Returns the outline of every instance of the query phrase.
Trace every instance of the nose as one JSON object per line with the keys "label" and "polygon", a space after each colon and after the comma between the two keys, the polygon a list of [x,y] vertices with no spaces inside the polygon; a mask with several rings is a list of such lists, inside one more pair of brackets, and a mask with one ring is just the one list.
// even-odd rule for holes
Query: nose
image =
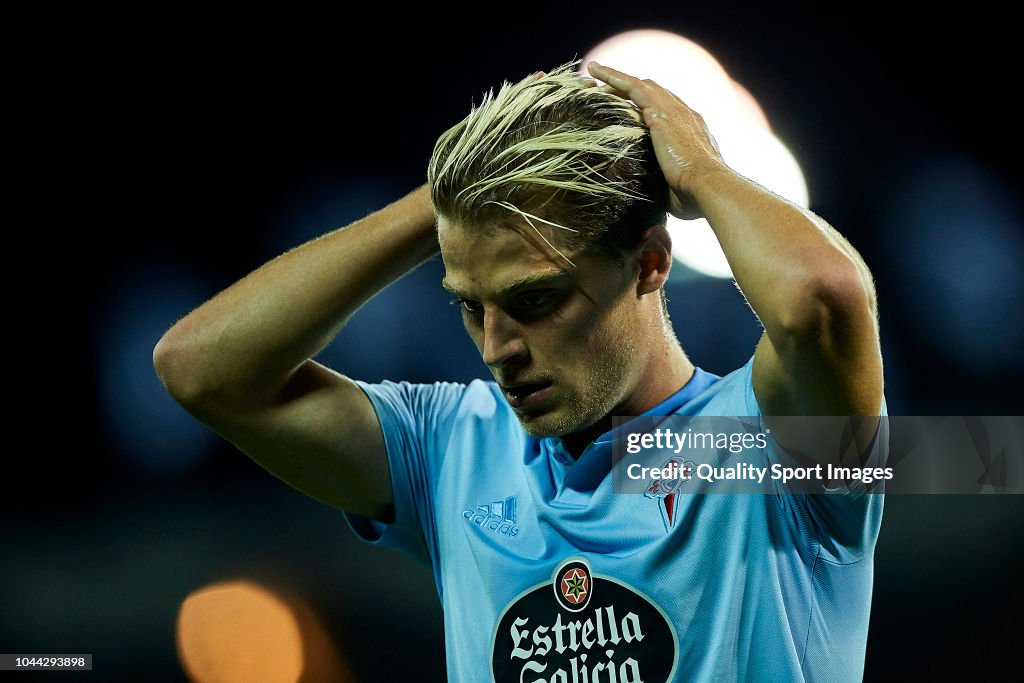
{"label": "nose", "polygon": [[513,360],[524,357],[528,354],[520,323],[498,308],[485,306],[483,318],[482,335],[480,342],[480,350],[483,362],[493,368],[501,368]]}

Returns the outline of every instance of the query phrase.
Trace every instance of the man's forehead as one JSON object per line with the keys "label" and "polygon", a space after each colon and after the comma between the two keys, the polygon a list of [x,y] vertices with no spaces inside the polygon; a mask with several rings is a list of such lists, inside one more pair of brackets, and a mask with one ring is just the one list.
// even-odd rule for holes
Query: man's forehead
{"label": "man's forehead", "polygon": [[450,291],[461,294],[494,295],[540,283],[553,282],[574,274],[577,269],[547,246],[542,240],[517,226],[469,226],[438,218],[439,240],[446,273],[441,285]]}
{"label": "man's forehead", "polygon": [[558,230],[549,230],[543,225],[537,227],[526,222],[512,220],[496,222],[464,223],[437,216],[438,238],[442,256],[447,262],[448,258],[461,258],[472,254],[475,260],[487,255],[504,260],[512,259],[535,262],[546,262],[571,269],[573,256],[581,250],[569,244],[563,236],[557,234]]}
{"label": "man's forehead", "polygon": [[450,219],[442,215],[437,215],[437,225],[439,238],[448,241],[473,241],[481,239],[505,236],[509,233],[523,237],[524,228],[529,229],[527,224],[510,219],[500,220],[483,220],[470,222]]}

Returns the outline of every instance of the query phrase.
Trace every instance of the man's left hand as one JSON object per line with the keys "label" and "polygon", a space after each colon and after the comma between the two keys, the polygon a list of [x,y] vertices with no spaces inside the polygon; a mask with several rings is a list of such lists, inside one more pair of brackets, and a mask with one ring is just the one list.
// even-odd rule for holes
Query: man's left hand
{"label": "man's left hand", "polygon": [[696,199],[699,184],[710,174],[731,171],[725,163],[701,114],[691,108],[677,96],[650,79],[640,79],[592,61],[588,65],[589,74],[607,84],[603,89],[630,100],[639,108],[644,122],[649,129],[659,164],[671,191],[670,211],[676,218],[691,219],[703,217],[703,213]]}

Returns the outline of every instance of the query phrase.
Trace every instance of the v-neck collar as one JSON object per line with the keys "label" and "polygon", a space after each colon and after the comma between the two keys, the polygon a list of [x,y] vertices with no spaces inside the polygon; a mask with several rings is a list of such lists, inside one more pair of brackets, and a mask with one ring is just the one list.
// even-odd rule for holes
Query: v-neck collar
{"label": "v-neck collar", "polygon": [[[574,459],[565,446],[561,437],[548,437],[537,440],[530,438],[548,464],[557,499],[568,504],[586,504],[590,494],[601,482],[612,466],[612,446],[616,431],[621,431],[629,421],[604,433],[588,444],[578,458]],[[684,405],[702,393],[721,377],[697,367],[689,381],[677,391],[660,403],[636,417],[665,416],[674,414]]]}

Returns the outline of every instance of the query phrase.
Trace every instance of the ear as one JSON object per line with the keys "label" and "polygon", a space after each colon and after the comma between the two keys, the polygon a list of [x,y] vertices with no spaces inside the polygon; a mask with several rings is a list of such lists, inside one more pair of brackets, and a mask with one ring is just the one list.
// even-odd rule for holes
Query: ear
{"label": "ear", "polygon": [[639,266],[637,293],[639,297],[660,290],[668,278],[672,262],[672,249],[671,238],[664,223],[649,227],[641,237],[641,246],[637,257]]}

